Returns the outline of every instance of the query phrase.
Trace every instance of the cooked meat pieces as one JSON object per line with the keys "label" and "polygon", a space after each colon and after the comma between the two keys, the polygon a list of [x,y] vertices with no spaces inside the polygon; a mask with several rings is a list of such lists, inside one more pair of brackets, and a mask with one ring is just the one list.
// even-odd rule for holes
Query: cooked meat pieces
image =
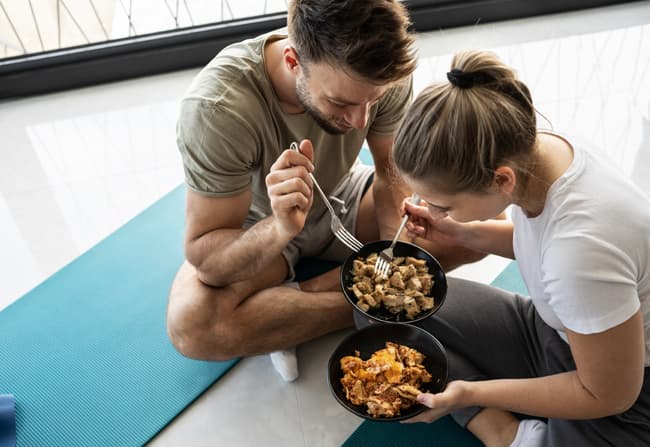
{"label": "cooked meat pieces", "polygon": [[434,283],[433,275],[428,272],[428,268],[425,260],[412,257],[396,257],[391,264],[388,277],[383,277],[375,274],[374,268],[377,258],[377,253],[373,253],[367,257],[355,259],[352,264],[353,284],[349,289],[357,299],[357,306],[366,312],[382,307],[386,309],[393,315],[403,314],[407,320],[412,320],[422,313],[434,307],[434,299],[430,294]]}

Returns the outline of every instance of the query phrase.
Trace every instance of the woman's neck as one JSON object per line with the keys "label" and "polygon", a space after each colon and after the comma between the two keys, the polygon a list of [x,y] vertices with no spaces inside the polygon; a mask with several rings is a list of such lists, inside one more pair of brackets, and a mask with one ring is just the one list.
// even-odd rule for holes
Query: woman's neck
{"label": "woman's neck", "polygon": [[545,133],[538,133],[536,138],[535,159],[520,199],[517,203],[528,217],[535,217],[543,212],[548,192],[551,185],[566,172],[573,160],[573,149],[565,140],[553,134]]}

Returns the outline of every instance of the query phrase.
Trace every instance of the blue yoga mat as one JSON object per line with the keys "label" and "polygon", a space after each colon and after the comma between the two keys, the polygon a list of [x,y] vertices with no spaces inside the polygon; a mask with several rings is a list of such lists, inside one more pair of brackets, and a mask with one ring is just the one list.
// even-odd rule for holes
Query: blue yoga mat
{"label": "blue yoga mat", "polygon": [[[483,447],[482,443],[468,431],[457,425],[449,415],[431,424],[420,423],[416,424],[407,424],[365,421],[353,432],[343,445],[345,447],[475,447]],[[516,262],[511,262],[498,276],[492,283],[494,286],[524,295],[529,294],[522,278]]]}
{"label": "blue yoga mat", "polygon": [[183,259],[182,244],[184,221],[184,187],[180,186],[0,313],[0,394],[12,394],[15,398],[15,427],[18,446],[121,446],[140,446],[150,439],[235,364],[236,360],[225,362],[206,362],[190,360],[179,355],[168,341],[165,325],[167,294],[173,278]]}

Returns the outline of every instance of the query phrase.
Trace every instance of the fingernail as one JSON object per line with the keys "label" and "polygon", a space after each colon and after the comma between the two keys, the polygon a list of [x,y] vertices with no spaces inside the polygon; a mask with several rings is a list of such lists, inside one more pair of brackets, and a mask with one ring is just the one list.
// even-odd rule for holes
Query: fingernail
{"label": "fingernail", "polygon": [[426,396],[423,394],[419,394],[416,398],[419,403],[425,403],[426,399]]}

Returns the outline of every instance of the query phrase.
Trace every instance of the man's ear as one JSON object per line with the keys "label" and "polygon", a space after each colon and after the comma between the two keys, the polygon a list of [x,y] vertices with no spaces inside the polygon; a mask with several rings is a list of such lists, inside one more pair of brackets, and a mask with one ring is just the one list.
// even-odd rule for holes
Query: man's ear
{"label": "man's ear", "polygon": [[505,194],[511,195],[515,189],[517,179],[514,171],[511,167],[507,166],[500,166],[495,169],[494,175],[494,184],[499,190],[501,192]]}
{"label": "man's ear", "polygon": [[299,67],[299,61],[298,56],[294,48],[290,46],[286,46],[283,51],[283,60],[286,66],[290,71],[295,72]]}

